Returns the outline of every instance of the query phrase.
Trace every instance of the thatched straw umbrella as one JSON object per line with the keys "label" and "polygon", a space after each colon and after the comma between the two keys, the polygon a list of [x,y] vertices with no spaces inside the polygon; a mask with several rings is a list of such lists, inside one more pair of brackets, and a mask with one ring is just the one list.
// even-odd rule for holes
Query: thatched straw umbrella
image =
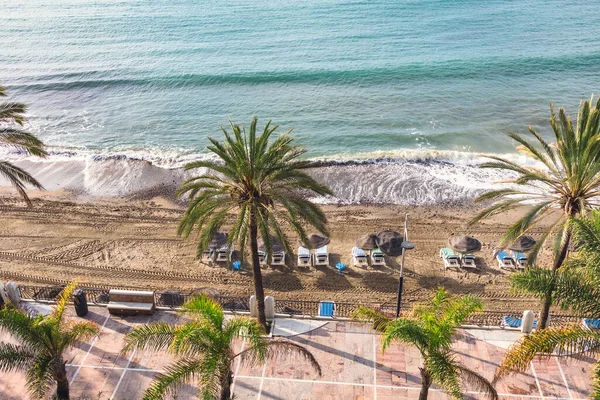
{"label": "thatched straw umbrella", "polygon": [[373,250],[378,248],[377,243],[377,235],[373,234],[369,234],[360,237],[356,239],[355,243],[356,247],[357,247],[364,250]]}
{"label": "thatched straw umbrella", "polygon": [[403,237],[396,231],[387,230],[379,233],[376,237],[376,242],[379,249],[386,255],[396,257],[402,255],[402,250]]}
{"label": "thatched straw umbrella", "polygon": [[537,241],[530,236],[521,236],[507,249],[519,252],[526,252],[531,250],[535,246],[536,242]]}
{"label": "thatched straw umbrella", "polygon": [[456,235],[458,236],[453,236],[449,238],[448,242],[451,248],[460,253],[469,253],[479,251],[481,248],[481,242],[474,238],[464,235]]}
{"label": "thatched straw umbrella", "polygon": [[299,245],[310,248],[317,249],[325,246],[329,244],[330,243],[330,239],[326,236],[318,234],[312,234],[308,236],[308,243],[304,243],[300,240],[298,240]]}

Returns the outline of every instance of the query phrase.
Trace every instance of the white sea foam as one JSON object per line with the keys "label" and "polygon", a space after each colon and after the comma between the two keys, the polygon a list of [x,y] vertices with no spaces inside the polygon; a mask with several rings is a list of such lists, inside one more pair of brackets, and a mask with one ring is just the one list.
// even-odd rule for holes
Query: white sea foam
{"label": "white sea foam", "polygon": [[[339,156],[314,159],[317,166],[309,171],[312,176],[332,189],[334,197],[312,199],[320,203],[340,203],[345,204],[368,203],[414,205],[467,203],[484,190],[495,187],[508,177],[505,172],[480,168],[479,164],[486,158],[474,153],[446,151],[397,150],[358,154],[351,156]],[[16,154],[3,155],[19,166],[31,172],[48,190],[65,189],[89,196],[108,197],[128,196],[158,188],[172,193],[190,173],[183,171],[183,165],[191,160],[206,159],[207,155],[154,150],[105,153],[86,150],[80,151],[53,149],[49,158],[41,160]],[[516,154],[503,155],[524,164],[526,159]],[[0,184],[5,186],[9,183],[0,179]]]}

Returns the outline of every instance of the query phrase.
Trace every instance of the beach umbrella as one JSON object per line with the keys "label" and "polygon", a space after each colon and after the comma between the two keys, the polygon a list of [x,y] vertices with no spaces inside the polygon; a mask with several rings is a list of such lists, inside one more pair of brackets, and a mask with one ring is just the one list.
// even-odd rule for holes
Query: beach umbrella
{"label": "beach umbrella", "polygon": [[[284,250],[284,248],[282,244],[274,237],[270,235],[270,240],[271,248],[273,252],[280,252]],[[263,241],[262,237],[257,240],[257,242],[259,250],[264,251],[266,251],[266,248],[264,240]]]}
{"label": "beach umbrella", "polygon": [[219,249],[225,246],[227,243],[228,234],[223,232],[216,232],[213,236],[213,238],[209,244],[209,249]]}
{"label": "beach umbrella", "polygon": [[376,242],[379,249],[385,254],[389,256],[400,256],[402,253],[402,249],[403,237],[396,231],[387,230],[379,233],[376,237]]}
{"label": "beach umbrella", "polygon": [[299,240],[298,239],[298,243],[302,246],[303,246],[317,249],[327,245],[330,243],[330,239],[326,236],[318,234],[312,234],[308,236],[308,246],[307,245],[307,243],[304,243]]}
{"label": "beach umbrella", "polygon": [[364,250],[370,250],[377,249],[377,235],[373,234],[369,234],[360,237],[356,239],[355,243],[356,247],[357,247]]}
{"label": "beach umbrella", "polygon": [[455,250],[461,253],[468,253],[478,251],[481,249],[481,243],[475,238],[463,235],[456,235],[458,236],[453,236],[449,238],[448,242],[450,246]]}
{"label": "beach umbrella", "polygon": [[519,252],[525,252],[530,250],[535,246],[536,242],[537,241],[530,236],[520,236],[509,248],[509,250],[511,250]]}

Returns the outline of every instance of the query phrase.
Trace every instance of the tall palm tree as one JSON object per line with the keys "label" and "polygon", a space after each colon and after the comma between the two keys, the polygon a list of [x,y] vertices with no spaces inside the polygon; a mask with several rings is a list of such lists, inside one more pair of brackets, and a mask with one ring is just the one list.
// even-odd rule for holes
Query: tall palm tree
{"label": "tall palm tree", "polygon": [[[600,259],[600,211],[594,211],[589,218],[578,218],[573,220],[571,230],[574,242],[579,244],[578,253],[569,259],[565,266],[557,271],[537,270],[525,281],[531,292],[545,293],[552,285],[555,289],[554,302],[562,307],[582,316],[600,316]],[[496,374],[496,380],[516,371],[523,371],[529,367],[529,362],[538,357],[585,355],[596,358],[596,367],[593,373],[594,386],[593,399],[600,399],[600,330],[577,326],[567,326],[563,327],[550,327],[526,336],[509,349]]]}
{"label": "tall palm tree", "polygon": [[469,383],[485,393],[492,399],[498,399],[497,393],[493,385],[481,375],[461,364],[455,359],[452,348],[452,340],[461,324],[474,312],[482,310],[483,306],[481,301],[475,297],[469,295],[453,297],[444,288],[438,288],[429,304],[415,307],[410,317],[391,320],[377,311],[361,307],[354,314],[355,319],[371,321],[375,330],[382,332],[382,348],[383,352],[393,341],[413,345],[420,351],[424,363],[419,367],[421,375],[421,388],[419,400],[427,400],[430,384],[435,383],[440,386],[455,398],[460,399],[464,398],[461,388],[465,383]]}
{"label": "tall palm tree", "polygon": [[[168,350],[180,358],[165,369],[164,373],[158,374],[152,386],[145,391],[144,400],[162,399],[166,396],[176,393],[177,389],[194,378],[198,379],[202,399],[214,399],[227,400],[231,398],[231,386],[233,379],[232,367],[235,360],[252,365],[259,365],[270,359],[298,355],[307,360],[321,376],[320,366],[312,354],[305,348],[289,341],[267,338],[263,329],[256,320],[243,316],[225,319],[222,307],[212,299],[204,295],[194,298],[183,305],[183,312],[192,319],[179,325],[158,322],[137,327],[126,335],[123,353],[133,349]],[[236,352],[233,347],[234,341],[239,338],[244,338],[248,346],[243,350]]]}
{"label": "tall palm tree", "polygon": [[291,248],[281,224],[285,224],[293,230],[303,242],[308,242],[304,226],[310,225],[327,235],[326,217],[319,207],[306,200],[304,194],[330,195],[331,191],[325,186],[318,183],[303,170],[311,166],[309,161],[299,159],[307,150],[294,144],[289,130],[275,139],[270,140],[278,126],[271,126],[270,120],[257,137],[257,118],[253,117],[248,134],[244,128],[230,122],[232,134],[222,127],[225,139],[222,143],[209,137],[211,144],[208,148],[217,157],[219,161],[195,161],[184,166],[186,171],[200,169],[200,175],[187,180],[178,191],[178,196],[186,195],[192,200],[179,225],[178,234],[187,237],[195,230],[199,233],[198,256],[207,248],[214,235],[227,220],[228,215],[235,214],[235,220],[228,239],[229,243],[238,242],[243,254],[248,241],[252,260],[254,284],[258,310],[259,322],[266,328],[266,320],[264,312],[264,292],[258,253],[258,234],[264,240],[267,253],[271,254],[271,236],[275,237],[284,247],[285,251],[290,254]]}
{"label": "tall palm tree", "polygon": [[600,211],[594,210],[586,218],[574,218],[570,224],[570,230],[572,234],[572,241],[577,244],[577,251],[568,259],[563,267],[556,271],[540,268],[530,268],[526,271],[511,278],[516,287],[523,288],[541,298],[550,290],[554,290],[553,303],[563,308],[582,316],[600,316],[600,263]]}
{"label": "tall palm tree", "polygon": [[21,344],[0,343],[0,371],[5,372],[20,370],[26,371],[27,377],[27,385],[32,398],[45,398],[51,388],[52,384],[56,383],[56,398],[61,400],[69,399],[69,384],[65,366],[66,362],[63,357],[65,350],[77,342],[88,339],[98,334],[99,328],[95,323],[88,321],[82,322],[64,321],[64,312],[68,301],[75,287],[74,282],[63,289],[58,302],[50,315],[46,316],[41,315],[34,317],[14,307],[7,307],[0,311],[0,330],[5,330],[14,336]]}
{"label": "tall palm tree", "polygon": [[[519,144],[517,150],[535,162],[537,166],[528,166],[499,157],[489,156],[491,161],[482,165],[483,168],[493,168],[507,171],[516,176],[508,182],[513,185],[508,188],[490,191],[479,196],[476,202],[494,202],[471,221],[472,224],[493,215],[519,208],[527,208],[525,215],[511,226],[503,237],[502,246],[506,245],[545,221],[553,221],[534,247],[529,259],[532,265],[535,261],[539,252],[548,238],[554,237],[554,260],[551,268],[554,272],[561,267],[567,255],[571,237],[568,222],[578,216],[583,215],[592,208],[598,206],[597,197],[600,193],[600,99],[593,105],[593,97],[588,101],[582,101],[579,107],[577,122],[575,127],[563,108],[559,108],[557,115],[551,103],[550,108],[551,113],[550,124],[554,133],[554,142],[550,143],[531,127],[529,127],[530,140],[511,132],[508,136]],[[543,298],[539,324],[540,328],[546,327],[554,290],[551,286]]]}
{"label": "tall palm tree", "polygon": [[[25,120],[26,105],[16,102],[0,102],[0,146],[12,148],[34,156],[43,157],[47,157],[43,142],[30,133],[25,132],[19,128],[15,128],[15,125],[21,126]],[[43,189],[42,185],[26,171],[6,161],[0,161],[0,174],[10,181],[13,186],[30,207],[31,202],[25,190],[27,184],[39,189]],[[0,97],[7,97],[6,88],[0,86]]]}

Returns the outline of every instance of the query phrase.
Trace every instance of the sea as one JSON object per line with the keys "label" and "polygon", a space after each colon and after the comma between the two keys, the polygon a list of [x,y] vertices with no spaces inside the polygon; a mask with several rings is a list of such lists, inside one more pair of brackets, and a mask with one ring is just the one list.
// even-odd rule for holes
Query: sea
{"label": "sea", "polygon": [[231,121],[248,126],[253,116],[259,116],[259,127],[272,119],[282,133],[291,128],[296,141],[307,148],[307,157],[319,163],[310,173],[333,189],[334,196],[317,201],[348,204],[365,203],[417,205],[469,203],[477,194],[508,178],[502,172],[478,168],[488,154],[500,155],[526,163],[527,159],[517,154],[507,132],[526,133],[529,125],[551,138],[549,103],[565,108],[575,120],[579,101],[600,93],[600,10],[595,2],[576,0],[389,0],[353,1],[331,0],[277,1],[241,0],[0,0],[0,84],[8,88],[11,99],[29,104],[27,129],[45,141],[51,154],[46,160],[31,159],[8,148],[2,156],[33,173],[49,190],[66,189],[88,196],[149,196],[164,190],[172,190],[186,177],[181,166],[193,160],[211,157],[206,148],[209,137],[222,138],[221,128]]}

